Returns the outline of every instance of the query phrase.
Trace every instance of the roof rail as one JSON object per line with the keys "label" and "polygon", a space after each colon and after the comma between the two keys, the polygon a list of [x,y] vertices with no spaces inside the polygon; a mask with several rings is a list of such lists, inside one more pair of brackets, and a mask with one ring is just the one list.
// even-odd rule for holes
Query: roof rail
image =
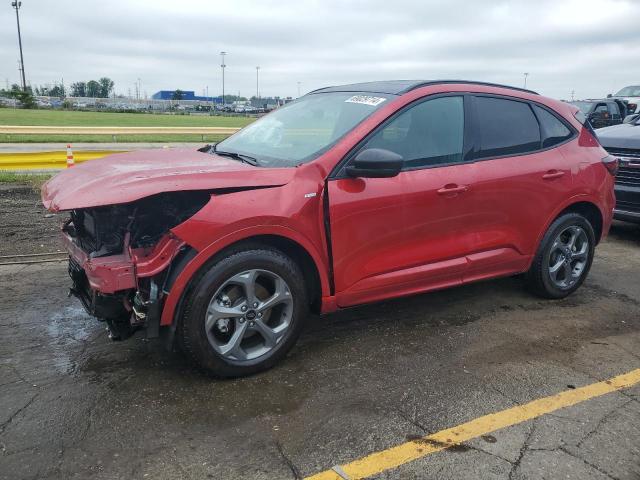
{"label": "roof rail", "polygon": [[527,89],[506,85],[487,82],[476,81],[462,80],[434,80],[432,81],[428,81],[417,83],[406,89],[404,93],[414,90],[418,88],[431,85],[444,84],[466,84],[486,86],[503,88],[515,90],[533,94],[539,95],[537,92]]}

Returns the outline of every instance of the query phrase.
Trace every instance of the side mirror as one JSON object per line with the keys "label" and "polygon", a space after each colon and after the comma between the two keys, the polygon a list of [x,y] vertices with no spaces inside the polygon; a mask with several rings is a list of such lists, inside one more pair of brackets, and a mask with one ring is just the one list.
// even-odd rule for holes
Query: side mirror
{"label": "side mirror", "polygon": [[632,115],[628,115],[624,118],[623,123],[631,123],[635,121],[636,119],[640,118],[640,114],[630,114]]}
{"label": "side mirror", "polygon": [[611,98],[612,96],[612,95],[610,92],[608,95],[607,93],[607,98]]}
{"label": "side mirror", "polygon": [[404,161],[402,156],[391,151],[383,149],[372,148],[366,149],[358,153],[350,164],[346,168],[346,173],[351,177],[374,178],[385,178],[397,176],[400,172],[403,166]]}

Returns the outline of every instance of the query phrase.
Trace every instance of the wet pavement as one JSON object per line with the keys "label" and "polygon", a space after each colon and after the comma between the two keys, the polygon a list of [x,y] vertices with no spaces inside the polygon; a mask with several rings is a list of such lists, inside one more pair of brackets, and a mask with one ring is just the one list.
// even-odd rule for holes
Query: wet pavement
{"label": "wet pavement", "polygon": [[[0,266],[0,479],[298,479],[394,445],[506,408],[640,368],[640,227],[617,223],[607,241],[599,247],[590,278],[575,295],[560,301],[541,300],[526,293],[519,278],[507,278],[358,308],[311,320],[298,345],[279,367],[251,378],[215,381],[190,368],[179,354],[166,352],[160,345],[137,336],[123,343],[110,343],[102,325],[87,316],[73,298],[67,298],[68,280],[64,264]],[[431,455],[380,474],[380,479],[640,479],[640,385],[607,394]]]}

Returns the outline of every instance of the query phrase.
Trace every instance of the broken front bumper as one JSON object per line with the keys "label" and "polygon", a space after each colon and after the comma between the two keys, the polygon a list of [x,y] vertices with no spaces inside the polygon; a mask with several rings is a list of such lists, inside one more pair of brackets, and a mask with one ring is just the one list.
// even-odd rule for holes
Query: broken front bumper
{"label": "broken front bumper", "polygon": [[135,249],[125,248],[122,254],[113,255],[102,257],[92,257],[75,243],[74,239],[67,232],[63,232],[63,242],[72,260],[85,272],[90,288],[104,294],[112,294],[124,290],[137,289],[139,285],[139,279],[153,277],[166,269],[185,244],[186,243],[170,234],[165,235],[153,248],[139,248]]}
{"label": "broken front bumper", "polygon": [[79,246],[68,232],[63,231],[63,242],[69,254],[69,274],[73,283],[70,293],[78,298],[88,313],[108,322],[113,339],[125,338],[132,328],[143,326],[147,327],[147,337],[154,337],[158,335],[163,294],[162,283],[168,276],[171,263],[183,249],[185,243],[171,234],[166,235],[152,248],[124,248],[122,254],[99,257],[92,257]]}

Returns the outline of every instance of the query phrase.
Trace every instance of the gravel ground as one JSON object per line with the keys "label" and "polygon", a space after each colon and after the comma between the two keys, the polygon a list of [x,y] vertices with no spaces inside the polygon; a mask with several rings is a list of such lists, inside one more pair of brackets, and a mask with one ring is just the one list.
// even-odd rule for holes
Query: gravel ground
{"label": "gravel ground", "polygon": [[59,239],[59,229],[66,218],[66,214],[54,215],[45,211],[40,200],[39,192],[34,187],[24,185],[0,184],[0,255],[11,255],[29,253],[53,252],[62,250],[62,245]]}
{"label": "gravel ground", "polygon": [[[585,285],[571,297],[560,301],[544,301],[527,294],[518,278],[507,278],[353,309],[311,320],[298,345],[283,363],[266,373],[243,379],[216,382],[191,369],[180,355],[166,353],[160,345],[136,336],[123,343],[110,343],[102,325],[86,315],[73,298],[67,298],[68,278],[63,264],[0,267],[0,329],[0,479],[297,479],[405,441],[525,402],[640,368],[640,227],[616,223],[609,238],[598,247],[593,269]],[[374,477],[382,479],[640,479],[640,385],[601,396],[409,463]],[[37,195],[26,189],[0,189],[1,228],[0,251],[4,253],[56,249],[56,217],[44,218]]]}

